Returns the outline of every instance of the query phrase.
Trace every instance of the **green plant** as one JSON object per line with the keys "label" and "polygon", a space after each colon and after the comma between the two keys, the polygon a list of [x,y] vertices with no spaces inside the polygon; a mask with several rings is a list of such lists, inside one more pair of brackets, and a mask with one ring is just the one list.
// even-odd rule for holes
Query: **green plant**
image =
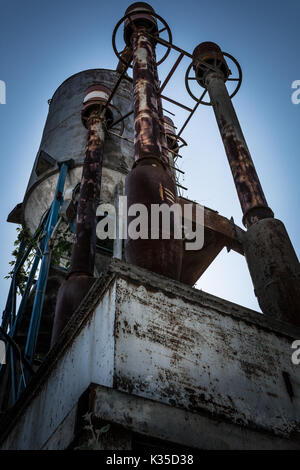
{"label": "green plant", "polygon": [[84,430],[89,431],[90,435],[90,437],[87,442],[75,448],[74,450],[102,450],[103,448],[101,445],[100,439],[102,435],[102,434],[107,433],[110,429],[110,424],[108,424],[99,428],[95,428],[97,427],[92,423],[92,419],[93,413],[90,412],[83,415],[83,417],[87,424],[83,427]]}
{"label": "green plant", "polygon": [[[23,228],[22,226],[18,226],[16,229],[18,235],[14,243],[14,250],[12,251],[12,255],[13,259],[9,263],[11,270],[5,278],[7,279],[13,277],[15,267],[17,262],[19,258],[21,243],[23,240],[23,248],[22,253],[24,253],[32,241],[32,238],[29,233],[27,229]],[[35,252],[38,247],[38,238],[33,242],[33,246],[31,251],[28,255],[24,263],[19,270],[16,277],[16,281],[17,291],[22,294],[26,284],[28,275],[30,271],[31,267],[33,261],[35,256]]]}
{"label": "green plant", "polygon": [[59,266],[64,259],[64,267],[69,269],[70,264],[70,260],[72,249],[72,241],[73,235],[69,225],[65,223],[62,223],[55,234],[54,242],[53,244],[51,258],[51,264]]}
{"label": "green plant", "polygon": [[[23,247],[22,253],[24,253],[32,243],[32,247],[24,263],[19,270],[16,279],[17,292],[22,295],[25,288],[26,284],[37,250],[40,250],[40,244],[43,231],[43,227],[39,228],[34,240],[27,229],[20,226],[16,227],[17,233],[17,237],[14,243],[14,249],[12,253],[13,258],[9,263],[11,270],[5,278],[12,278],[13,276],[17,261],[20,261],[20,248]],[[69,268],[72,245],[72,233],[69,225],[62,223],[57,229],[53,238],[50,242],[51,256],[51,261],[52,265],[60,265],[62,261],[65,268]]]}

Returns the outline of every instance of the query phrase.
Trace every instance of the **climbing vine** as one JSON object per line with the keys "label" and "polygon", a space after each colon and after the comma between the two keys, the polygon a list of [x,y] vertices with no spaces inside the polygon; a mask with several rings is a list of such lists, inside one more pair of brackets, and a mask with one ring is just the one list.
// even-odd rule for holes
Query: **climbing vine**
{"label": "climbing vine", "polygon": [[[17,233],[17,237],[14,243],[14,248],[12,252],[12,259],[9,263],[11,270],[5,278],[12,278],[13,276],[17,261],[20,262],[19,256],[21,246],[22,248],[22,253],[25,253],[29,246],[33,245],[24,263],[19,270],[16,279],[17,292],[22,295],[26,285],[37,250],[40,250],[40,244],[43,231],[43,227],[39,227],[37,235],[34,240],[28,230],[20,225],[16,229]],[[62,222],[56,232],[54,239],[50,241],[51,257],[51,264],[68,268],[70,264],[70,260],[72,245],[72,232],[68,224]]]}
{"label": "climbing vine", "polygon": [[[13,258],[9,263],[11,267],[11,271],[4,277],[7,279],[13,277],[14,271],[19,256],[22,240],[23,242],[23,248],[22,252],[25,253],[26,250],[31,242],[32,237],[30,235],[27,229],[23,228],[21,225],[16,228],[17,233],[17,237],[14,243],[14,248],[11,254]],[[35,256],[35,252],[38,247],[38,239],[34,240],[32,249],[21,268],[20,268],[16,277],[16,285],[18,293],[22,295],[26,285],[27,279],[29,273]]]}

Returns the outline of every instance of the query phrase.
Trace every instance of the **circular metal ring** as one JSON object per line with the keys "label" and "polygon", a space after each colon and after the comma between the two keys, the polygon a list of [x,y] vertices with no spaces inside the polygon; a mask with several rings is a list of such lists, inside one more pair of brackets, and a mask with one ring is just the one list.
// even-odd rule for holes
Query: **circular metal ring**
{"label": "circular metal ring", "polygon": [[[224,56],[228,57],[236,66],[238,70],[238,77],[236,78],[229,78],[225,81],[233,81],[233,80],[238,82],[236,87],[232,93],[231,92],[230,98],[233,98],[239,90],[242,82],[242,70],[239,63],[238,62],[233,56],[228,53],[224,52],[222,52]],[[198,102],[203,105],[210,106],[212,105],[211,102],[208,102],[201,100],[194,95],[191,90],[188,82],[193,77],[189,77],[189,74],[191,69],[193,65],[193,63],[191,63],[188,67],[186,71],[185,78],[185,82],[186,88],[190,96],[197,102]],[[194,78],[197,82],[201,86],[199,82],[196,77]]]}
{"label": "circular metal ring", "polygon": [[[116,25],[113,32],[112,39],[112,43],[113,49],[116,55],[121,62],[127,66],[128,65],[131,69],[133,65],[127,64],[127,62],[121,57],[121,53],[117,50],[116,43],[116,35],[118,30],[120,26],[124,21],[132,16],[132,13],[128,13],[121,18]],[[172,34],[170,28],[167,23],[161,16],[154,12],[151,12],[151,16],[153,16],[157,18],[164,26],[164,30],[167,30],[168,36],[168,41],[171,45],[172,43]],[[166,46],[167,50],[163,57],[156,64],[156,66],[160,65],[168,56],[171,50],[171,46]],[[135,16],[136,14],[145,13],[145,10],[138,10],[134,12]],[[155,36],[151,34],[152,37],[155,38]]]}
{"label": "circular metal ring", "polygon": [[[229,58],[236,66],[238,70],[238,75],[237,79],[234,79],[238,82],[236,87],[232,94],[231,93],[230,98],[233,98],[239,90],[242,83],[242,70],[240,65],[238,61],[231,55],[229,53],[223,52],[223,55]],[[227,81],[231,81],[233,80],[229,78]]]}
{"label": "circular metal ring", "polygon": [[[122,117],[122,115],[118,108],[114,105],[110,103],[108,107],[111,108],[112,108],[118,113],[119,117]],[[120,133],[119,135],[122,136],[124,132],[125,125],[124,124],[124,120],[120,121],[121,126]],[[108,126],[107,128],[108,130],[113,129],[115,129],[111,126]]]}

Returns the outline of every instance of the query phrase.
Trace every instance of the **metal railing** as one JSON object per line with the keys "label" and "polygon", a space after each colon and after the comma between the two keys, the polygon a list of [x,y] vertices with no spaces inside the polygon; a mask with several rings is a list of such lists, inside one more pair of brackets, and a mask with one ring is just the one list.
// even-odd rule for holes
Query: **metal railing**
{"label": "metal railing", "polygon": [[[5,308],[2,317],[2,321],[0,329],[0,336],[6,344],[6,364],[0,365],[0,386],[3,381],[5,372],[9,367],[10,371],[10,382],[11,402],[12,406],[20,396],[34,372],[32,367],[35,353],[47,284],[53,245],[53,239],[60,220],[59,215],[60,208],[63,202],[63,192],[70,161],[61,163],[53,203],[43,217],[39,226],[27,246],[23,238],[20,242],[19,253],[13,270],[11,283]],[[29,295],[33,292],[33,288],[35,288],[34,300],[26,340],[24,354],[15,340],[19,327],[24,316],[25,309]],[[22,293],[20,303],[17,310],[17,299],[18,277],[25,262],[34,252],[34,257],[25,287]],[[19,369],[17,366],[19,360]]]}

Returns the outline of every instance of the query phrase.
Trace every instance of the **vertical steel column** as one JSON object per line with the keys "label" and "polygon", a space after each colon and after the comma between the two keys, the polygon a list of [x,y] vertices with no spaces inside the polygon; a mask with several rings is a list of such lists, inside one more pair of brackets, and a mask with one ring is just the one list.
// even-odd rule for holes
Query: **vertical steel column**
{"label": "vertical steel column", "polygon": [[[244,216],[243,221],[245,226],[248,227],[257,220],[268,217],[273,217],[273,212],[268,206],[253,162],[237,117],[226,87],[225,82],[229,75],[229,71],[224,57],[220,48],[213,43],[203,43],[196,47],[193,53],[193,63],[197,78],[201,85],[207,88],[212,104],[229,163]],[[208,65],[203,73],[203,63]],[[208,67],[212,64],[212,68]]]}
{"label": "vertical steel column", "polygon": [[102,172],[103,152],[105,132],[104,131],[103,121],[99,111],[92,111],[87,121],[88,131],[86,153],[82,174],[79,200],[78,204],[75,234],[75,239],[73,244],[70,269],[70,277],[78,273],[83,273],[89,276],[94,276],[94,271],[96,240],[96,210],[99,204]]}
{"label": "vertical steel column", "polygon": [[133,94],[134,116],[134,134],[135,156],[135,161],[147,157],[153,157],[159,160],[161,159],[161,151],[160,128],[156,95],[156,86],[154,70],[155,66],[154,61],[155,61],[154,42],[145,30],[141,29],[133,33],[132,41],[133,55]]}
{"label": "vertical steel column", "polygon": [[[133,56],[133,93],[134,127],[135,163],[126,180],[126,191],[128,208],[137,203],[142,204],[148,209],[148,239],[127,239],[125,245],[125,261],[178,280],[180,276],[182,253],[182,240],[174,239],[174,221],[170,225],[170,239],[164,239],[160,228],[159,239],[151,239],[151,208],[155,205],[165,204],[171,206],[177,202],[175,181],[169,170],[169,166],[166,154],[167,150],[162,148],[162,140],[165,145],[163,124],[160,120],[161,109],[159,103],[158,77],[155,50],[156,42],[153,36],[159,31],[152,7],[142,1],[133,4],[126,10],[126,14],[130,14],[130,19],[125,21],[124,36],[127,46],[132,48]],[[132,218],[128,216],[128,226]]]}
{"label": "vertical steel column", "polygon": [[208,90],[211,101],[230,166],[243,213],[243,223],[248,228],[243,245],[256,296],[263,312],[276,318],[300,324],[300,273],[298,260],[283,223],[273,218],[274,214],[268,205],[265,197],[248,148],[225,84],[229,74],[229,70],[221,49],[215,43],[203,43],[196,47],[193,53],[193,65],[198,83]]}
{"label": "vertical steel column", "polygon": [[[51,346],[55,343],[60,333],[95,281],[94,270],[96,243],[96,209],[99,204],[101,184],[103,153],[105,133],[104,129],[105,119],[102,108],[110,96],[110,90],[100,85],[96,85],[87,89],[81,118],[88,131],[85,158],[83,165],[82,175],[76,222],[75,236],[72,250],[70,270],[67,279],[62,285],[58,293],[54,322],[51,341]],[[106,114],[111,112],[107,109]]]}

